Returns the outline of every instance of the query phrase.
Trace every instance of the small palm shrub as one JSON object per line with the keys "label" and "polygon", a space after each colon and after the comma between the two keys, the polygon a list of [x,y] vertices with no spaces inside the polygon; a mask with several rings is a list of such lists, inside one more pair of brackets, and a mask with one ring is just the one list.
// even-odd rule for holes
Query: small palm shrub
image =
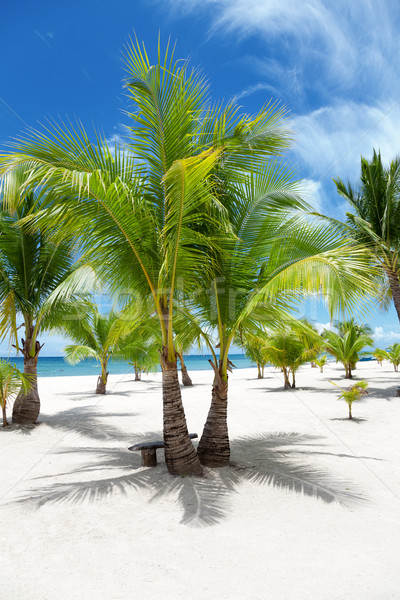
{"label": "small palm shrub", "polygon": [[360,398],[368,393],[366,389],[368,387],[368,383],[365,381],[361,381],[346,388],[343,388],[335,383],[331,381],[330,383],[340,388],[342,392],[338,399],[343,398],[348,405],[349,413],[349,419],[352,420],[352,406],[353,402],[360,400]]}
{"label": "small palm shrub", "polygon": [[323,373],[323,368],[327,361],[327,357],[326,355],[322,355],[318,357],[317,357],[314,362],[316,363],[314,364],[320,368],[320,372]]}

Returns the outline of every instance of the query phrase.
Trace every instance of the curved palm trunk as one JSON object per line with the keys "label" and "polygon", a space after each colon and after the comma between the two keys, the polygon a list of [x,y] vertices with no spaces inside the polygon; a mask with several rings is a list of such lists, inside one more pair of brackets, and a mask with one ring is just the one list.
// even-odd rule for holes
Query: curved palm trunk
{"label": "curved palm trunk", "polygon": [[263,377],[261,370],[261,366],[260,363],[257,362],[257,367],[258,373],[257,377],[258,379],[262,379]]}
{"label": "curved palm trunk", "polygon": [[38,356],[42,346],[37,339],[33,345],[32,337],[34,329],[32,325],[26,332],[27,340],[22,339],[22,353],[24,357],[24,373],[31,376],[30,388],[26,393],[21,389],[14,403],[12,417],[12,422],[18,424],[33,424],[36,422],[40,412],[40,401],[37,384],[37,368]]}
{"label": "curved palm trunk", "polygon": [[178,376],[177,361],[171,362],[168,359],[168,352],[164,347],[161,356],[163,399],[163,429],[165,456],[166,464],[169,472],[174,475],[190,475],[201,476],[203,472],[199,459],[192,443],[189,437],[184,410],[182,402],[181,393]]}
{"label": "curved palm trunk", "polygon": [[178,353],[179,358],[181,367],[182,384],[185,386],[193,386],[193,384],[191,379],[189,375],[183,358],[183,354],[182,353]]}
{"label": "curved palm trunk", "polygon": [[286,367],[283,367],[282,370],[284,377],[284,389],[291,389],[291,385],[289,379],[288,373]]}
{"label": "curved palm trunk", "polygon": [[228,382],[222,375],[221,366],[218,368],[212,360],[209,361],[214,370],[215,375],[212,390],[212,397],[211,404],[207,418],[197,450],[201,463],[206,466],[213,467],[224,467],[229,464],[230,454],[230,447],[227,420]]}
{"label": "curved palm trunk", "polygon": [[388,278],[393,300],[398,317],[400,322],[400,286],[398,274],[395,270],[387,268],[386,271]]}

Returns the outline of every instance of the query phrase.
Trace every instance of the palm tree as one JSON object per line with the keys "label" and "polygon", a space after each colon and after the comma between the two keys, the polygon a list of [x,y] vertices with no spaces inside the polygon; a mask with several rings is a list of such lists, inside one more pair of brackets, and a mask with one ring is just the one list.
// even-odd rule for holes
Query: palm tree
{"label": "palm tree", "polygon": [[400,159],[396,158],[386,169],[382,164],[381,155],[374,150],[372,160],[361,158],[361,174],[359,187],[355,188],[339,179],[335,180],[338,193],[348,200],[355,213],[347,213],[348,223],[358,241],[366,244],[372,249],[373,257],[388,280],[390,292],[400,321],[400,296],[399,263],[398,259],[400,248]]}
{"label": "palm tree", "polygon": [[342,362],[345,369],[345,378],[352,379],[352,371],[359,359],[359,355],[364,347],[372,345],[373,341],[372,337],[360,332],[357,327],[350,327],[343,336],[343,337],[333,331],[325,330],[322,335],[325,341],[325,347],[328,352],[336,358],[336,362]]}
{"label": "palm tree", "polygon": [[226,174],[221,167],[217,193],[228,215],[233,238],[220,239],[221,250],[214,252],[212,278],[197,297],[197,307],[202,320],[218,332],[219,358],[214,357],[212,364],[214,375],[211,406],[198,448],[201,462],[209,466],[226,466],[229,462],[230,450],[227,420],[229,353],[233,341],[243,323],[257,331],[261,323],[274,327],[283,320],[288,320],[287,309],[302,292],[321,292],[330,298],[332,312],[340,312],[344,307],[354,305],[359,294],[370,289],[369,263],[362,248],[350,247],[350,241],[337,234],[332,227],[310,219],[304,210],[305,206],[298,196],[298,189],[288,168],[272,156],[274,151],[265,149],[264,154],[254,157],[250,174],[239,170]]}
{"label": "palm tree", "polygon": [[334,382],[330,382],[340,388],[342,392],[338,399],[343,398],[348,405],[349,415],[348,419],[352,420],[352,406],[353,402],[360,400],[362,396],[368,394],[367,390],[368,384],[366,381],[360,381],[346,388],[343,388]]}
{"label": "palm tree", "polygon": [[65,320],[61,329],[76,343],[68,345],[65,349],[65,359],[71,364],[76,364],[87,358],[93,358],[100,363],[101,371],[97,381],[96,394],[105,394],[108,376],[108,364],[111,356],[121,356],[121,346],[124,342],[124,338],[133,330],[134,324],[126,320],[118,313],[111,311],[107,314],[101,314],[95,304],[88,302],[86,314]]}
{"label": "palm tree", "polygon": [[372,354],[375,358],[380,366],[382,367],[383,360],[387,358],[387,351],[377,348],[372,352]]}
{"label": "palm tree", "polygon": [[323,369],[327,361],[327,356],[325,355],[320,355],[322,356],[318,356],[315,360],[315,364],[320,368],[320,372],[323,373]]}
{"label": "palm tree", "polygon": [[[309,360],[308,353],[302,341],[292,332],[287,332],[284,331],[275,333],[269,337],[264,348],[265,356],[272,365],[282,370],[284,378],[284,388],[287,389],[295,388],[295,374],[302,364]],[[292,383],[290,383],[289,376],[292,372]]]}
{"label": "palm tree", "polygon": [[240,116],[236,106],[211,106],[207,94],[207,84],[197,72],[189,72],[187,63],[175,60],[168,47],[163,57],[159,46],[155,65],[151,64],[145,51],[136,43],[131,43],[126,50],[127,88],[133,102],[132,124],[128,138],[129,148],[119,147],[111,150],[99,135],[93,145],[82,127],[55,126],[43,131],[34,131],[27,137],[15,143],[11,152],[2,157],[2,170],[5,174],[18,166],[30,171],[29,185],[51,190],[52,197],[48,199],[47,209],[35,217],[36,226],[46,225],[54,236],[68,234],[78,239],[85,259],[90,259],[115,293],[123,291],[146,302],[150,299],[152,312],[157,315],[162,339],[161,360],[163,387],[165,460],[170,473],[182,475],[203,473],[200,463],[189,437],[179,386],[173,326],[179,286],[183,286],[187,296],[211,269],[210,248],[216,241],[208,235],[209,230],[222,229],[228,235],[225,209],[215,197],[215,182],[219,182],[217,165],[224,164],[225,173],[251,168],[253,154],[266,147],[270,152],[285,145],[285,137],[279,126],[282,111],[271,105],[254,117]]}
{"label": "palm tree", "polygon": [[[74,270],[74,255],[72,241],[60,239],[56,244],[44,231],[27,229],[21,225],[21,220],[29,214],[33,207],[39,207],[47,200],[43,197],[39,200],[35,193],[31,192],[21,196],[19,190],[27,179],[20,168],[11,173],[3,181],[0,209],[0,300],[1,306],[0,335],[1,339],[9,337],[15,348],[24,355],[24,373],[30,376],[31,384],[27,390],[23,385],[14,403],[12,419],[13,423],[28,424],[36,423],[40,410],[40,401],[37,383],[37,364],[42,345],[38,338],[41,332],[49,329],[69,313],[72,301],[77,301],[79,290],[86,292],[94,285],[93,273],[89,267]],[[15,209],[8,212],[7,207],[13,196],[17,199]],[[25,333],[20,345],[18,338],[18,330],[21,326]]]}
{"label": "palm tree", "polygon": [[257,365],[257,379],[263,379],[265,367],[268,361],[265,355],[264,349],[266,342],[267,335],[247,334],[249,333],[241,331],[240,335],[236,341],[240,343],[241,342],[247,356],[251,361]]}
{"label": "palm tree", "polygon": [[6,411],[7,403],[20,392],[21,388],[27,393],[32,383],[32,375],[24,374],[17,369],[15,365],[11,365],[7,360],[0,360],[0,402],[2,410],[3,428],[8,425]]}
{"label": "palm tree", "polygon": [[392,363],[394,367],[394,371],[397,372],[398,370],[398,366],[400,363],[400,343],[394,343],[394,344],[388,347],[386,353],[386,358]]}

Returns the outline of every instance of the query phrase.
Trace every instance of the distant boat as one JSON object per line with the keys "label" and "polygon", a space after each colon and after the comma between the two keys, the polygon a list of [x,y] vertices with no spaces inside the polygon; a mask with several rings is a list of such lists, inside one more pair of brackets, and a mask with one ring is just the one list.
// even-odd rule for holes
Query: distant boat
{"label": "distant boat", "polygon": [[373,357],[363,357],[359,359],[360,362],[371,361],[377,360]]}

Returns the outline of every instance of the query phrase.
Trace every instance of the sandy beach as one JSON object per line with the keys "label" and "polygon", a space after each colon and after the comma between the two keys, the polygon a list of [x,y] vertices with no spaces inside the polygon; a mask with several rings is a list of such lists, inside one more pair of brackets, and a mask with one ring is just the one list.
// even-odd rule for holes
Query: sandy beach
{"label": "sandy beach", "polygon": [[[128,452],[127,447],[146,438],[159,439],[162,427],[160,374],[146,376],[136,384],[131,375],[111,375],[107,396],[94,395],[95,377],[41,378],[39,383],[42,405],[39,425],[30,428],[13,426],[0,432],[1,464],[1,498],[2,598],[16,600],[135,599],[209,599],[384,600],[400,598],[400,578],[400,398],[395,395],[400,379],[390,365],[364,362],[355,370],[355,379],[367,379],[371,393],[353,406],[354,422],[347,420],[347,406],[329,380],[345,384],[342,367],[329,363],[323,373],[305,366],[297,375],[298,390],[282,391],[282,374],[267,368],[265,380],[256,380],[256,369],[236,370],[230,378],[229,426],[232,450],[232,467],[206,471],[205,478],[173,478],[166,471],[162,449],[158,451],[158,466],[152,469],[140,468],[140,453]],[[208,411],[212,372],[191,372],[195,387],[182,389],[189,430],[200,435]]]}

